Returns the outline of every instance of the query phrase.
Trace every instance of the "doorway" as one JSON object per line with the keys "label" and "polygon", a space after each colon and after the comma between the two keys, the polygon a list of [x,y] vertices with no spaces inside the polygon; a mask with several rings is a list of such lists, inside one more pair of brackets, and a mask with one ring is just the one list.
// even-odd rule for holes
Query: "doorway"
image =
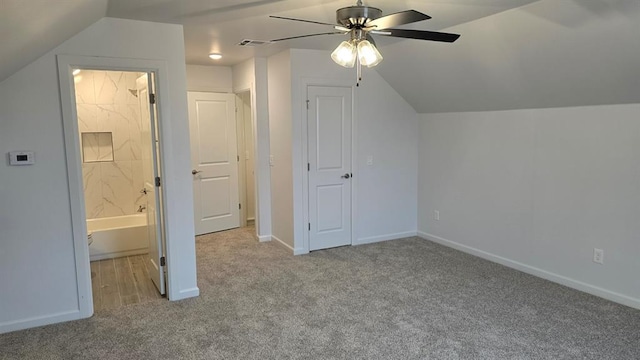
{"label": "doorway", "polygon": [[307,87],[308,110],[307,114],[308,184],[309,251],[348,245],[352,245],[352,122],[353,116],[352,91],[351,87],[323,86],[311,86]]}
{"label": "doorway", "polygon": [[78,144],[82,174],[82,197],[85,211],[82,218],[86,223],[88,248],[91,262],[91,285],[94,310],[108,309],[158,298],[166,293],[165,274],[163,207],[159,126],[156,104],[155,73],[149,72],[78,69],[73,70],[76,114],[77,114]]}
{"label": "doorway", "polygon": [[240,216],[241,226],[248,226],[255,225],[256,209],[255,158],[255,140],[253,127],[251,101],[251,91],[245,91],[240,93],[236,94],[236,116],[239,162],[239,178],[240,200]]}

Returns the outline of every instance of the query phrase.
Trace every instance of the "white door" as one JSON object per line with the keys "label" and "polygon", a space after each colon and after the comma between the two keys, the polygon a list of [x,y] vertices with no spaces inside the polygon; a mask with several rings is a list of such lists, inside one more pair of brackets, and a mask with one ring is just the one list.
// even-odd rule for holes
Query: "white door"
{"label": "white door", "polygon": [[352,177],[351,160],[352,138],[352,93],[351,88],[343,87],[309,86],[307,90],[309,103],[308,118],[309,199],[309,240],[310,250],[315,250],[347,245],[351,245],[351,205]]}
{"label": "white door", "polygon": [[235,94],[228,94],[193,92],[189,92],[188,96],[192,168],[194,187],[194,202],[195,230],[197,236],[203,234],[240,227],[240,220],[238,178],[238,163],[235,110]]}
{"label": "white door", "polygon": [[144,191],[146,195],[146,209],[149,252],[147,258],[146,265],[153,282],[161,294],[166,294],[165,283],[163,245],[161,193],[159,173],[160,159],[157,115],[154,103],[151,99],[149,89],[153,89],[153,77],[146,74],[137,79],[138,100],[140,105],[141,127],[142,160],[144,184]]}

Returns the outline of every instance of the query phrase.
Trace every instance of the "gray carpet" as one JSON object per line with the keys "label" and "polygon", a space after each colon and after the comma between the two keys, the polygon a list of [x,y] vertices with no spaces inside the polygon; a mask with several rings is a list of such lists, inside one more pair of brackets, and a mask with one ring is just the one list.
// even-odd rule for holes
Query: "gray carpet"
{"label": "gray carpet", "polygon": [[97,313],[90,319],[0,335],[0,358],[5,359],[640,359],[640,312],[473,257],[421,239],[412,238],[364,246],[341,248],[295,257],[276,243],[257,244],[246,229],[242,229],[197,238],[199,298],[176,302],[160,300]]}

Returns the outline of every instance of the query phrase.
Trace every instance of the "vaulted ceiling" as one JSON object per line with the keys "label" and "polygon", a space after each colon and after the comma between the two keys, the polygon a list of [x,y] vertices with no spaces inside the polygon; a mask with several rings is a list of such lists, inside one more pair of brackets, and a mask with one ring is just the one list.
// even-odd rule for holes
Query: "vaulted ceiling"
{"label": "vaulted ceiling", "polygon": [[[371,0],[364,3],[381,8],[385,14],[413,8],[434,18],[406,27],[427,30],[444,30],[463,34],[458,42],[450,44],[378,38],[378,44],[385,59],[376,69],[418,112],[469,111],[640,102],[640,4],[636,0]],[[237,46],[242,39],[265,40],[332,30],[325,26],[272,19],[268,14],[334,23],[336,8],[354,5],[354,0],[9,0],[0,0],[0,81],[103,16],[184,24],[186,63],[206,65],[233,65],[254,56],[267,56],[287,48],[320,49],[329,52],[342,40],[341,35],[308,38],[252,47]],[[223,53],[223,59],[215,63],[206,56],[211,52]]]}

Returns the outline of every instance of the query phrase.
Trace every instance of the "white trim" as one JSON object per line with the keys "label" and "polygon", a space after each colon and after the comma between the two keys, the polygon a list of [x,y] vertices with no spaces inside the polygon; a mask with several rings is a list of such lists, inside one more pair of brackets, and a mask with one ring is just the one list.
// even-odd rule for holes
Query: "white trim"
{"label": "white trim", "polygon": [[[93,313],[93,308],[88,244],[86,238],[86,221],[78,131],[75,95],[75,86],[72,73],[72,68],[99,70],[154,72],[156,76],[156,91],[158,95],[159,129],[163,140],[160,153],[161,163],[165,163],[165,154],[172,153],[170,127],[162,125],[169,120],[171,112],[169,101],[162,101],[162,96],[169,94],[168,81],[168,66],[166,61],[88,56],[64,55],[57,55],[59,82],[63,120],[64,137],[72,220],[72,228],[76,267],[78,301],[80,314],[80,318],[90,317]],[[171,255],[173,248],[169,229],[173,215],[168,207],[164,207],[165,252],[168,267],[167,276],[167,297],[172,300],[182,298],[177,275],[170,271],[171,267]],[[167,180],[166,167],[162,166],[160,177]],[[166,201],[166,186],[162,186],[162,196]]]}
{"label": "white trim", "polygon": [[114,258],[125,257],[129,256],[140,255],[149,253],[148,247],[145,248],[132,250],[120,251],[104,253],[99,254],[90,256],[90,261],[96,261]]}
{"label": "white trim", "polygon": [[36,327],[80,319],[84,318],[79,310],[72,310],[74,311],[61,312],[43,316],[35,317],[2,323],[0,323],[0,334]]}
{"label": "white trim", "polygon": [[172,297],[170,300],[173,301],[181,300],[193,297],[198,297],[200,293],[199,288],[197,287],[193,287],[195,288],[186,289],[179,291],[177,296]]}
{"label": "white trim", "polygon": [[434,242],[496,263],[557,283],[598,297],[599,297],[634,308],[640,309],[640,299],[633,298],[622,294],[611,291],[544,270],[487,252],[471,247],[424,232],[418,231],[418,236],[426,240]]}
{"label": "white trim", "polygon": [[[302,196],[303,230],[302,248],[298,246],[294,252],[295,255],[306,254],[310,252],[310,236],[308,231],[306,231],[310,216],[309,213],[309,172],[305,170],[309,162],[308,155],[308,111],[307,109],[308,91],[309,86],[328,86],[348,88],[351,89],[352,104],[351,135],[352,133],[351,146],[351,173],[355,173],[354,177],[357,177],[357,160],[356,134],[357,126],[357,105],[355,88],[353,82],[343,79],[319,78],[315,78],[301,77],[299,90],[302,95],[302,100],[299,105],[301,112],[301,146],[302,162],[301,166],[302,170]],[[356,182],[351,181],[351,243],[353,244],[357,236],[356,227],[356,221],[357,217],[356,208]],[[299,245],[297,241],[295,245]]]}
{"label": "white trim", "polygon": [[261,243],[267,242],[271,242],[272,240],[272,236],[270,235],[260,235],[256,237],[258,237],[258,241]]}
{"label": "white trim", "polygon": [[386,241],[403,239],[405,238],[418,236],[416,231],[410,231],[406,232],[391,234],[369,237],[358,239],[356,239],[353,243],[354,246],[359,245],[368,244]]}
{"label": "white trim", "polygon": [[271,239],[274,240],[282,245],[293,252],[294,250],[294,248],[289,245],[282,240],[277,237],[273,235],[272,234]]}

